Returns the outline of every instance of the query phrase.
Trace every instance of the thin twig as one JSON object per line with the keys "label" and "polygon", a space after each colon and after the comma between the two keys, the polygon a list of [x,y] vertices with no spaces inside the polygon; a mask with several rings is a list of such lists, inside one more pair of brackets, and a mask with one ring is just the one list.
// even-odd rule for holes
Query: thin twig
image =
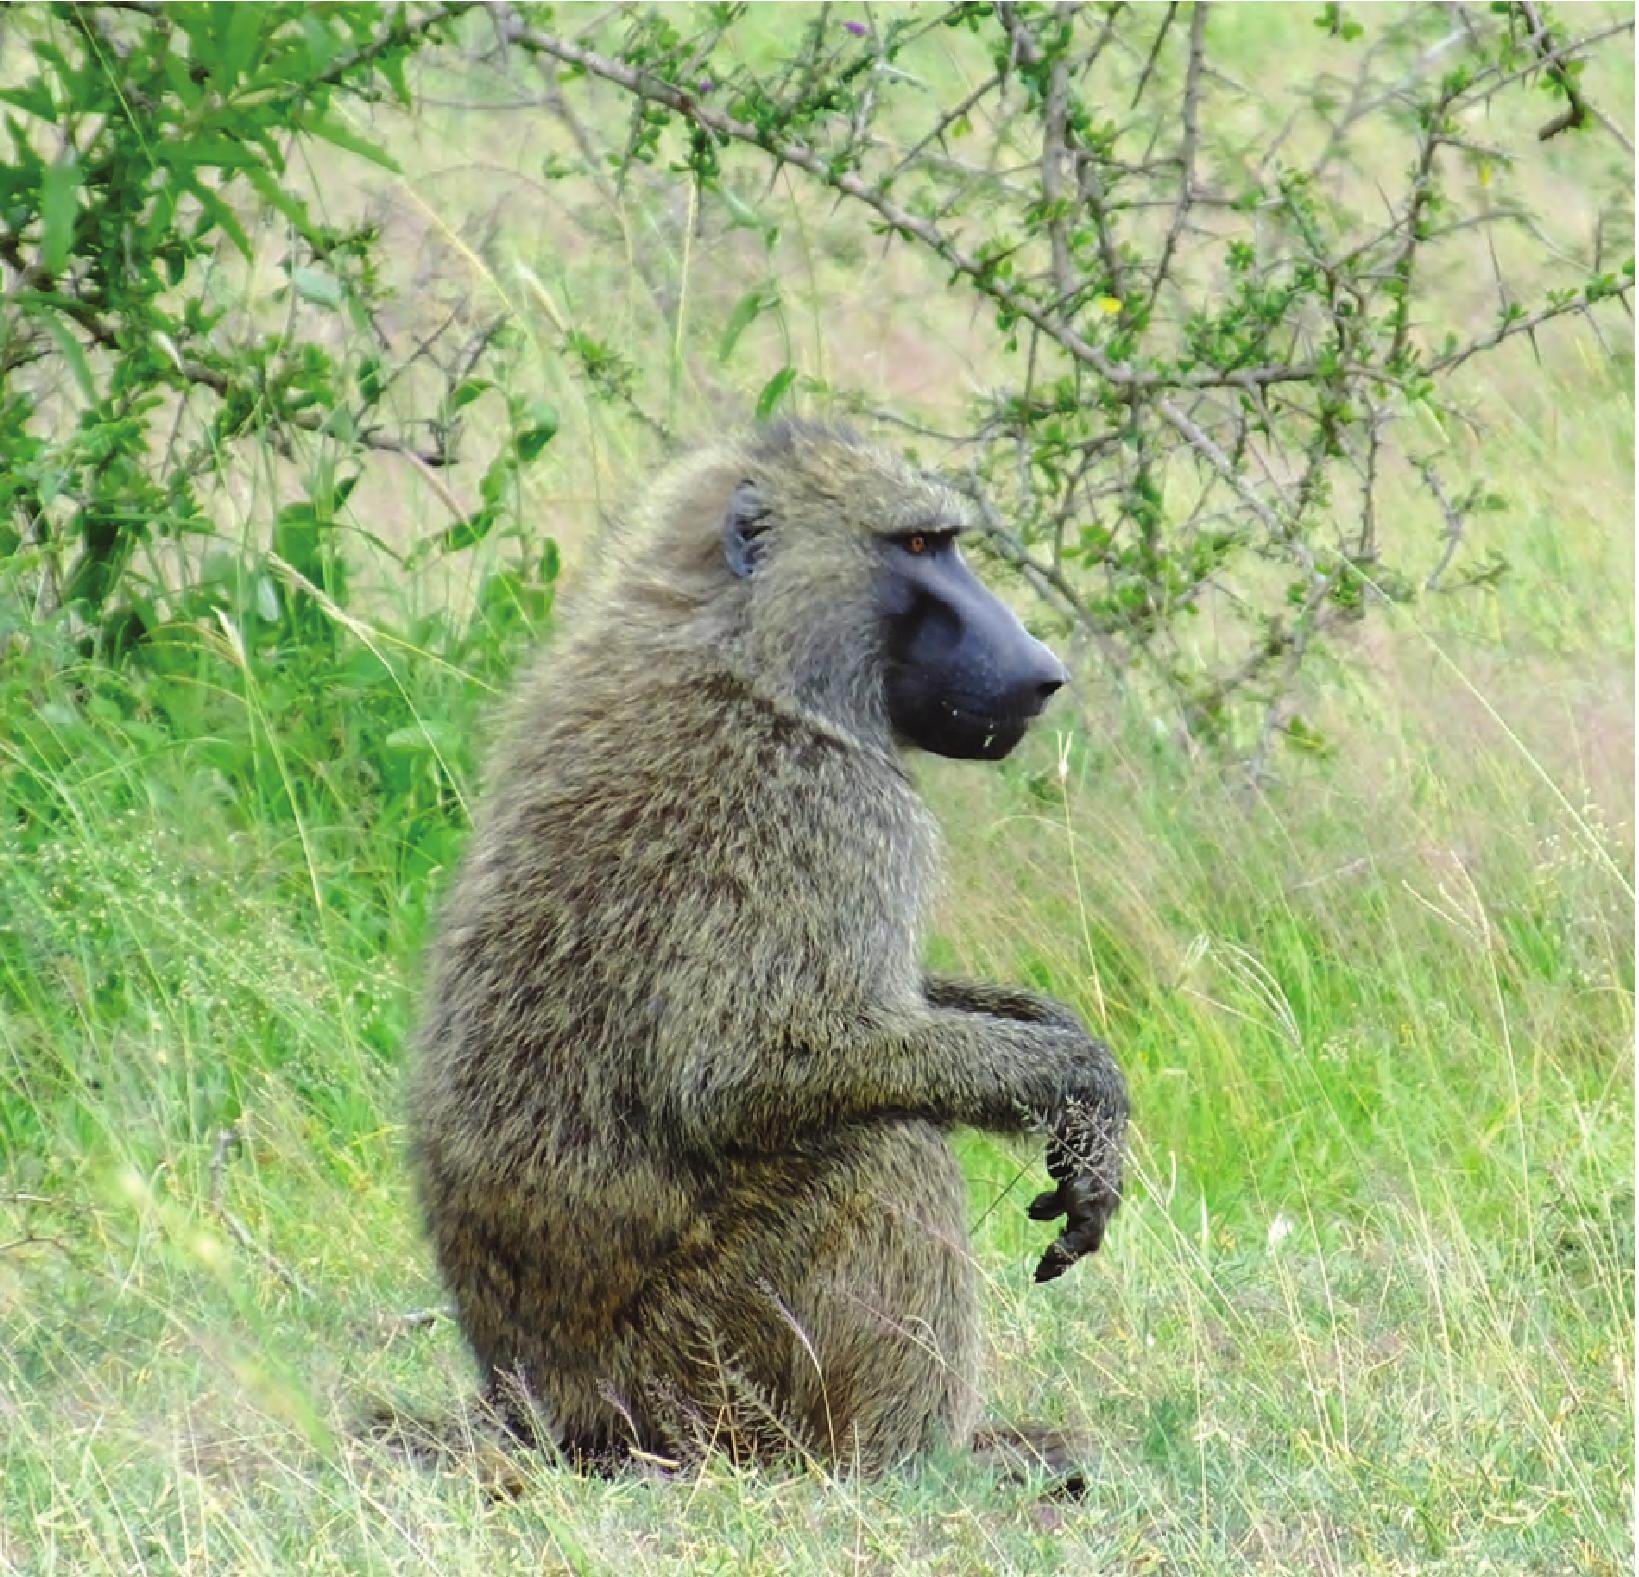
{"label": "thin twig", "polygon": [[1581,126],[1592,115],[1618,140],[1630,155],[1634,153],[1634,144],[1616,124],[1588,101],[1554,45],[1546,24],[1532,0],[1519,0],[1518,8],[1532,30],[1528,42],[1547,66],[1547,75],[1565,92],[1567,108],[1538,129],[1538,141],[1546,141],[1562,132]]}
{"label": "thin twig", "polygon": [[1440,558],[1425,580],[1425,589],[1431,591],[1438,590],[1440,581],[1452,562],[1462,542],[1465,525],[1465,516],[1450,499],[1432,462],[1424,462],[1419,468],[1445,519],[1444,544]]}
{"label": "thin twig", "polygon": [[209,1203],[212,1211],[243,1249],[260,1259],[267,1269],[301,1297],[311,1299],[316,1295],[298,1275],[258,1242],[239,1218],[228,1209],[223,1198],[227,1160],[243,1143],[243,1132],[238,1126],[228,1126],[219,1131],[209,1168]]}
{"label": "thin twig", "polygon": [[[1591,303],[1579,296],[1573,299],[1556,303],[1532,313],[1500,324],[1497,329],[1424,364],[1422,371],[1430,377],[1459,366],[1476,355],[1494,348],[1507,340],[1522,334],[1532,335],[1542,325],[1572,313],[1586,313]],[[1633,288],[1631,281],[1618,285],[1612,293],[1614,298],[1626,300]]]}
{"label": "thin twig", "polygon": [[1199,109],[1201,72],[1204,55],[1204,36],[1208,7],[1207,0],[1196,0],[1191,19],[1188,62],[1182,108],[1183,135],[1180,156],[1182,170],[1177,201],[1153,276],[1149,295],[1152,306],[1168,275],[1178,241],[1183,233],[1194,194],[1196,164],[1199,142]]}

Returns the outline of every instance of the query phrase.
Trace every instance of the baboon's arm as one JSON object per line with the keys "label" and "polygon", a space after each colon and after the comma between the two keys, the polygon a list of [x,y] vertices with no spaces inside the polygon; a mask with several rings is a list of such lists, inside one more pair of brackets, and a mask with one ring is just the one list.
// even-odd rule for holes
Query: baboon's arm
{"label": "baboon's arm", "polygon": [[1017,987],[947,975],[930,973],[923,977],[923,992],[930,1004],[937,1007],[989,1014],[996,1017],[1029,1023],[1056,1024],[1080,1028],[1080,1022],[1072,1010],[1050,997]]}
{"label": "baboon's arm", "polygon": [[[1092,1044],[1109,1060],[1106,1074],[1111,1098],[1101,1103],[1073,1097],[1054,1120],[1048,1152],[1048,1168],[1056,1186],[1033,1199],[1028,1212],[1037,1221],[1066,1217],[1063,1231],[1042,1257],[1036,1272],[1037,1281],[1053,1280],[1078,1259],[1100,1247],[1106,1226],[1120,1199],[1124,1132],[1127,1109],[1124,1080],[1106,1047],[1096,1040]],[[1069,1008],[1051,998],[1017,988],[945,976],[924,976],[924,994],[934,1005],[1028,1022],[1080,1028],[1080,1022]]]}
{"label": "baboon's arm", "polygon": [[962,982],[938,987],[927,1002],[926,1019],[904,1035],[900,1059],[891,1032],[887,1045],[860,1055],[860,1072],[868,1085],[886,1063],[900,1062],[897,1074],[912,1095],[919,1085],[926,1104],[919,1114],[941,1121],[1001,1132],[1020,1132],[1057,1123],[1069,1104],[1126,1113],[1126,1084],[1107,1046],[1092,1037],[1069,1010],[1026,992]]}
{"label": "baboon's arm", "polygon": [[[1055,1127],[1069,1105],[1126,1114],[1126,1084],[1107,1046],[1091,1037],[1071,1012],[1024,993],[1001,992],[999,1003],[1050,1016],[1006,1016],[983,1008],[952,1005],[958,993],[937,988],[933,996],[909,1005],[864,1010],[844,1021],[774,1029],[740,1056],[725,1049],[691,1069],[695,1076],[681,1095],[683,1123],[705,1140],[776,1145],[852,1123],[883,1117],[910,1117],[1001,1132]],[[967,1001],[988,990],[962,986]]]}
{"label": "baboon's arm", "polygon": [[1051,1279],[1098,1245],[1120,1197],[1121,1151],[1127,1112],[1126,1083],[1108,1047],[1091,1036],[1068,1009],[1033,994],[969,982],[933,979],[914,1003],[863,1009],[855,1016],[771,1031],[748,1042],[745,1056],[726,1051],[695,1066],[687,1088],[679,1092],[682,1124],[709,1154],[738,1148],[779,1149],[864,1120],[915,1118],[1000,1132],[1048,1131],[1048,1168],[1057,1185],[1031,1204],[1035,1219],[1068,1218],[1037,1269],[1037,1280]]}

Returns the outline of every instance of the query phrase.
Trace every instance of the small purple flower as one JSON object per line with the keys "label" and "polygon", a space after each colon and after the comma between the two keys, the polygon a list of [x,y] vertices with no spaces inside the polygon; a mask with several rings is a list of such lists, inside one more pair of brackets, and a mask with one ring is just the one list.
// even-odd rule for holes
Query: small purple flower
{"label": "small purple flower", "polygon": [[699,80],[697,90],[701,95],[705,95],[709,94],[715,90],[716,84],[713,79],[706,77]]}
{"label": "small purple flower", "polygon": [[842,23],[843,28],[855,37],[865,37],[868,32],[866,25],[857,21],[849,20]]}

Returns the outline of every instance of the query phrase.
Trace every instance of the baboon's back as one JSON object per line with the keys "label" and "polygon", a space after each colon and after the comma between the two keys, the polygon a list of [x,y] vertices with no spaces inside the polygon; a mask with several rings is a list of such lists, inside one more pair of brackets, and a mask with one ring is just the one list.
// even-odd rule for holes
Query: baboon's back
{"label": "baboon's back", "polygon": [[[893,965],[930,849],[926,818],[891,761],[870,762],[769,708],[726,674],[696,660],[636,674],[579,646],[539,672],[528,687],[464,866],[445,907],[432,965],[412,1114],[424,1200],[438,1255],[482,1364],[503,1367],[517,1359],[510,1331],[523,1316],[565,1365],[602,1360],[656,1269],[699,1251],[708,1198],[747,1181],[692,1133],[686,1110],[696,1085],[749,1037],[777,998],[811,998],[811,1012],[841,1012],[876,986],[860,977]],[[860,851],[897,846],[898,868],[882,876]]]}

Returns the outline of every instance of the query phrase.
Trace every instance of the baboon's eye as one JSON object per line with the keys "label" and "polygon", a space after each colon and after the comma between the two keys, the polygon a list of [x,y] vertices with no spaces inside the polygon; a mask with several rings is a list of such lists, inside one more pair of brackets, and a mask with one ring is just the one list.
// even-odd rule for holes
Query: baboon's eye
{"label": "baboon's eye", "polygon": [[954,539],[955,532],[935,529],[906,532],[891,539],[900,549],[914,556],[927,556],[939,553],[949,546]]}

